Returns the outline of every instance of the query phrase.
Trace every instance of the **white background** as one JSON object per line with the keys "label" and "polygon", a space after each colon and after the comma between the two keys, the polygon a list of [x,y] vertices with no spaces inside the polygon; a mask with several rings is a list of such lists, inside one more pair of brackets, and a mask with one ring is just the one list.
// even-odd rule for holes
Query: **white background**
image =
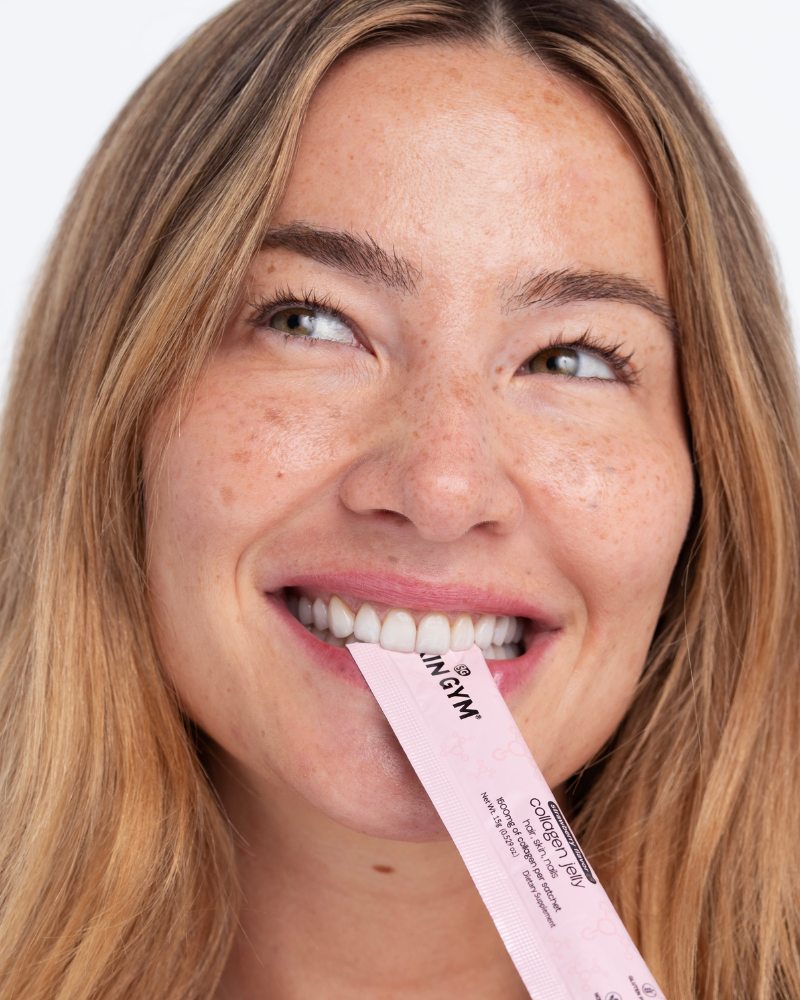
{"label": "white background", "polygon": [[[0,84],[3,144],[0,171],[0,396],[5,383],[14,335],[26,295],[58,217],[81,168],[118,109],[144,76],[199,24],[225,5],[217,0],[3,0],[0,9]],[[798,167],[800,159],[800,62],[796,51],[800,27],[800,2],[791,0],[646,0],[640,4],[672,41],[710,101],[746,174],[779,255],[797,332],[800,315],[800,205]]]}

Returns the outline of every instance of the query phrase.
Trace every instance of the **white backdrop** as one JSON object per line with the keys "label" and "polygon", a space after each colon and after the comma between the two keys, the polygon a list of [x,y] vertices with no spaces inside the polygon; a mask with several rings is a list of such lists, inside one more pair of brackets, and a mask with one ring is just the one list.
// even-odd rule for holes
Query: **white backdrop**
{"label": "white backdrop", "polygon": [[[0,87],[4,141],[0,172],[0,395],[5,382],[15,330],[24,300],[56,222],[79,171],[117,110],[145,75],[195,27],[226,4],[214,0],[4,0],[0,8]],[[800,28],[800,3],[790,0],[670,0],[641,0],[641,6],[671,39],[711,103],[748,178],[781,261],[797,334],[800,315],[800,117],[800,62],[795,51]]]}

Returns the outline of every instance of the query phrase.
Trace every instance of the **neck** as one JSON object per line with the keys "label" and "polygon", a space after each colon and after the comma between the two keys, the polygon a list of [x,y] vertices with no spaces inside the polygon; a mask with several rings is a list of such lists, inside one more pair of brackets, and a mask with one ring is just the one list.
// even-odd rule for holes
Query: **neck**
{"label": "neck", "polygon": [[243,901],[235,943],[216,1000],[302,1000],[323,995],[327,1000],[405,1000],[496,1000],[528,997],[452,841],[417,843],[376,839],[344,827],[322,814],[292,789],[245,774],[228,758],[212,766],[212,776],[237,837],[237,858]]}

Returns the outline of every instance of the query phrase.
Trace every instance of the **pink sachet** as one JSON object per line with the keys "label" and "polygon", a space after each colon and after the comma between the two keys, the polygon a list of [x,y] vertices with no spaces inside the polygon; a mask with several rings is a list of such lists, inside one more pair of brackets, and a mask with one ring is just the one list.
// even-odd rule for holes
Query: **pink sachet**
{"label": "pink sachet", "polygon": [[630,1000],[664,997],[581,850],[493,680],[480,648],[442,654],[397,653],[375,644],[352,643],[348,647],[452,838],[531,997],[540,1000]]}

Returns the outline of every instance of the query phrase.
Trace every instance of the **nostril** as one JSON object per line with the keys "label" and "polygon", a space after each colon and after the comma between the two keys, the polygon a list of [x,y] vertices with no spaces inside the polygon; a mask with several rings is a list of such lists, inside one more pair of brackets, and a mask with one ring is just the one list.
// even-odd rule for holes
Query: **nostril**
{"label": "nostril", "polygon": [[402,513],[388,509],[373,509],[370,513],[374,516],[388,523],[399,525],[410,523],[411,519]]}

